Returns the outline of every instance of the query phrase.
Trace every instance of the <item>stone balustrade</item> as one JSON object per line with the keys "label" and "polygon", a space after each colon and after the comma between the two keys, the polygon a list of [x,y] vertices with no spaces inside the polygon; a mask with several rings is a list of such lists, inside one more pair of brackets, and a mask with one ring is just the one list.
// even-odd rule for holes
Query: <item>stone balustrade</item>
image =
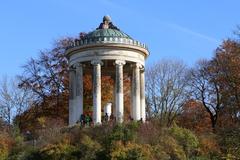
{"label": "stone balustrade", "polygon": [[112,44],[116,43],[117,44],[123,44],[135,46],[141,47],[148,50],[147,46],[145,46],[147,45],[138,41],[126,38],[110,37],[99,37],[97,38],[90,38],[80,39],[76,39],[72,42],[69,45],[67,49],[68,49],[81,46],[97,44],[111,43]]}

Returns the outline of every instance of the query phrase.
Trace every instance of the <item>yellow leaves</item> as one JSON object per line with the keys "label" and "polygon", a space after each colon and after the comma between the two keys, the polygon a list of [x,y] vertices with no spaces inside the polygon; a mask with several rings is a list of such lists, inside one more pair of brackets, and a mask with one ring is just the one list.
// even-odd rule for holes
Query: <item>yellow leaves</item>
{"label": "yellow leaves", "polygon": [[45,157],[56,159],[60,159],[63,156],[68,155],[71,150],[74,150],[74,147],[68,144],[62,143],[58,143],[60,144],[50,144],[48,145],[42,149],[41,149],[39,153]]}
{"label": "yellow leaves", "polygon": [[204,155],[208,155],[212,153],[216,153],[220,154],[220,149],[215,137],[213,135],[209,134],[207,136],[203,135],[199,137],[200,143],[201,153]]}
{"label": "yellow leaves", "polygon": [[101,145],[95,141],[90,138],[89,136],[85,135],[84,134],[80,141],[80,143],[88,148],[94,149],[92,148],[100,149],[101,147]]}
{"label": "yellow leaves", "polygon": [[174,160],[186,160],[187,158],[184,151],[182,146],[178,144],[178,143],[173,137],[169,136],[165,135],[167,136],[163,136],[165,137],[163,138],[162,139],[161,145],[163,146],[163,149],[169,156],[170,154],[173,159],[174,157]]}
{"label": "yellow leaves", "polygon": [[37,118],[38,123],[39,123],[42,128],[45,128],[46,118],[44,117],[41,117]]}
{"label": "yellow leaves", "polygon": [[151,146],[146,144],[138,144],[129,142],[125,145],[120,141],[116,141],[115,143],[114,141],[113,147],[110,154],[112,160],[120,160],[118,159],[124,160],[131,159],[146,160],[153,159],[152,154],[151,155],[152,150]]}
{"label": "yellow leaves", "polygon": [[0,133],[0,160],[5,160],[3,159],[7,158],[8,155],[10,151],[11,147],[13,143],[12,139],[5,133]]}

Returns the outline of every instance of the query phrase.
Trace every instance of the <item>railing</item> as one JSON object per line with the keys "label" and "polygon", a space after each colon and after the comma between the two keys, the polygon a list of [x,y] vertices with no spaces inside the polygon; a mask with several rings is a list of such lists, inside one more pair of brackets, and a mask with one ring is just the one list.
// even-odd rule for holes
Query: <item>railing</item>
{"label": "railing", "polygon": [[70,44],[67,49],[73,48],[76,47],[88,45],[95,44],[102,44],[109,43],[124,44],[136,46],[141,47],[147,49],[148,49],[146,45],[145,44],[138,41],[126,38],[112,37],[100,37],[98,38],[90,38],[80,39],[76,39],[72,42]]}

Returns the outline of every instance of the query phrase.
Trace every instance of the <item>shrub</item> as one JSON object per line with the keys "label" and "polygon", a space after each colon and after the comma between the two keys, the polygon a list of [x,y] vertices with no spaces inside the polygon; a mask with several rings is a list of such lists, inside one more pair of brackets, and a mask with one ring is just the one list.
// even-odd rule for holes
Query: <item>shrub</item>
{"label": "shrub", "polygon": [[80,147],[81,160],[93,160],[101,158],[101,156],[100,158],[102,152],[103,152],[102,146],[97,142],[93,140],[88,136],[87,135],[83,135],[82,139],[80,140],[80,144],[79,149]]}
{"label": "shrub", "polygon": [[8,160],[41,160],[41,156],[37,149],[35,149],[31,147],[27,147],[25,148],[21,151],[18,151],[20,152],[14,154],[9,157],[8,156]]}
{"label": "shrub", "polygon": [[171,156],[167,153],[166,152],[164,147],[159,144],[152,147],[153,149],[153,153],[152,151],[155,160],[170,160],[171,158]]}
{"label": "shrub", "polygon": [[[190,158],[190,160],[209,160],[209,158],[203,156],[194,157]],[[215,159],[211,159],[211,160],[215,160]],[[217,159],[216,159],[217,160]]]}
{"label": "shrub", "polygon": [[70,137],[68,134],[68,132],[63,133],[62,130],[61,125],[62,127],[63,123],[61,120],[57,119],[48,118],[44,117],[40,117],[39,119],[38,117],[38,121],[41,125],[40,129],[36,130],[35,131],[31,133],[34,139],[37,139],[37,144],[35,144],[39,147],[42,147],[47,145],[48,144],[55,144],[60,143],[64,140],[69,139]]}
{"label": "shrub", "polygon": [[48,160],[57,160],[61,159],[68,160],[72,160],[76,159],[77,160],[77,156],[76,158],[74,154],[75,153],[77,149],[73,146],[72,146],[68,144],[61,143],[57,144],[50,144],[45,147],[38,152],[40,158],[41,156],[41,159]]}
{"label": "shrub", "polygon": [[24,138],[21,134],[19,128],[17,126],[13,126],[12,130],[11,131],[11,136],[13,140],[13,145],[11,149],[11,151],[9,155],[11,157],[13,157],[18,154],[23,153],[25,149],[24,142]]}
{"label": "shrub", "polygon": [[221,159],[217,156],[220,155],[221,155],[221,153],[220,148],[216,139],[216,135],[209,133],[208,134],[202,135],[199,136],[200,147],[200,151],[201,155],[202,155],[208,158],[208,159],[212,159],[216,158]]}
{"label": "shrub", "polygon": [[161,138],[160,145],[162,145],[164,150],[171,158],[171,159],[178,160],[186,160],[187,158],[185,153],[183,147],[179,145],[177,141],[172,137],[167,135],[166,135]]}
{"label": "shrub", "polygon": [[[239,144],[239,134],[236,129],[233,133],[232,130],[219,133],[221,145],[226,147],[221,148],[224,152],[226,156],[221,156],[220,148],[216,136],[213,134],[200,135],[198,139],[190,130],[176,126],[176,125],[170,128],[162,127],[157,124],[149,122],[150,123],[141,124],[133,122],[128,124],[105,125],[83,128],[79,126],[71,127],[67,127],[62,129],[58,128],[52,128],[41,130],[37,145],[30,144],[30,141],[23,142],[20,134],[16,131],[13,135],[15,138],[15,142],[8,160],[51,160],[59,159],[70,160],[103,160],[117,159],[124,160],[128,159],[135,160],[188,160],[202,160],[211,159],[215,160],[223,158],[231,160],[237,157]],[[2,142],[7,138],[0,138],[0,152],[2,156],[0,160],[3,160],[7,158],[9,148]]]}
{"label": "shrub", "polygon": [[170,130],[170,134],[178,141],[179,145],[183,146],[183,148],[188,158],[189,157],[196,156],[196,155],[198,151],[199,145],[199,141],[198,139],[190,130],[179,127],[175,125]]}
{"label": "shrub", "polygon": [[225,158],[230,160],[233,159],[239,159],[240,151],[240,128],[225,128],[221,130],[219,130],[218,134],[219,138],[219,142],[221,147],[222,152],[226,155]]}
{"label": "shrub", "polygon": [[151,121],[151,122],[144,123],[140,126],[138,130],[137,141],[140,143],[148,144],[153,145],[157,145],[159,142],[159,138],[161,138],[164,133],[164,129],[159,126],[159,124],[155,124],[155,123]]}
{"label": "shrub", "polygon": [[110,134],[109,138],[111,142],[114,141],[121,141],[125,144],[130,141],[134,141],[136,139],[138,124],[135,122],[131,122],[133,123],[125,124],[119,124],[114,127],[111,134]]}
{"label": "shrub", "polygon": [[12,140],[7,133],[0,133],[0,160],[5,160],[7,158],[10,151],[10,149],[12,145]]}
{"label": "shrub", "polygon": [[153,159],[151,153],[151,146],[147,145],[141,145],[134,143],[128,143],[125,145],[121,142],[119,141],[118,141],[114,142],[110,155],[111,159],[112,160],[148,160]]}

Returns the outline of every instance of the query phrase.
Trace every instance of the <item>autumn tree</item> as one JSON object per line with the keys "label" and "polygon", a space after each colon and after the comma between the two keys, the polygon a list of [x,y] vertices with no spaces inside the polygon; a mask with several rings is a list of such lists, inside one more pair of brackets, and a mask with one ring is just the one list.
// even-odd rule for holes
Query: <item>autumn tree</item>
{"label": "autumn tree", "polygon": [[[68,122],[68,103],[69,89],[68,91],[69,84],[68,75],[69,77],[68,68],[68,61],[66,53],[66,49],[73,40],[73,38],[64,38],[66,39],[61,39],[55,42],[52,49],[40,51],[39,57],[30,59],[27,64],[23,66],[24,70],[23,74],[18,77],[20,81],[19,86],[21,88],[33,92],[36,97],[33,104],[30,109],[25,112],[17,118],[22,118],[28,121],[23,128],[32,128],[34,131],[34,126],[38,129],[39,124],[51,118],[56,120],[56,118],[61,119],[66,123]],[[92,110],[92,77],[91,73],[85,72],[83,79],[84,88],[83,92],[84,98],[84,112],[91,114]],[[113,79],[109,76],[104,75],[102,78],[102,107],[108,102],[113,102],[113,88],[114,84]]]}
{"label": "autumn tree", "polygon": [[67,39],[63,39],[56,42],[52,50],[48,50],[40,51],[40,57],[35,59],[31,58],[26,65],[23,66],[24,70],[23,75],[19,76],[20,82],[19,86],[26,89],[31,90],[38,97],[37,100],[39,101],[35,101],[36,104],[40,105],[47,110],[48,105],[48,101],[51,101],[54,106],[55,111],[51,113],[59,116],[60,114],[62,103],[65,103],[61,100],[68,94],[68,64],[67,59],[65,55],[65,50],[68,45],[68,42],[72,40],[68,37]]}
{"label": "autumn tree", "polygon": [[[84,112],[87,113],[92,112],[93,101],[92,100],[92,76],[89,74],[87,74],[83,76],[83,84],[84,88],[83,92],[84,100]],[[101,95],[102,102],[102,106],[106,105],[106,103],[111,102],[113,102],[113,94],[114,81],[111,76],[101,76],[101,80],[102,96]]]}
{"label": "autumn tree", "polygon": [[192,92],[196,100],[200,100],[205,108],[209,114],[211,118],[212,127],[215,128],[218,123],[219,127],[226,126],[235,125],[239,123],[240,99],[240,73],[239,69],[240,63],[240,45],[239,41],[229,39],[225,41],[216,49],[214,57],[210,60],[200,61],[192,71],[191,69],[191,82]]}
{"label": "autumn tree", "polygon": [[219,113],[222,107],[222,100],[220,92],[220,87],[219,82],[216,77],[217,71],[211,64],[209,61],[203,60],[198,62],[196,66],[190,72],[190,83],[192,96],[197,100],[201,101],[204,107],[208,113],[210,115],[212,128],[215,128],[218,120]]}
{"label": "autumn tree", "polygon": [[181,110],[183,105],[188,97],[187,90],[187,68],[182,62],[169,60],[162,60],[157,63],[153,64],[147,68],[146,73],[146,83],[147,103],[148,107],[151,111],[152,115],[150,116],[159,117],[160,121],[169,125],[171,124]]}
{"label": "autumn tree", "polygon": [[226,118],[233,123],[238,123],[239,121],[240,105],[240,72],[239,68],[240,64],[240,45],[239,41],[235,40],[229,40],[231,39],[224,41],[221,46],[217,48],[216,53],[214,57],[211,61],[211,65],[214,66],[216,74],[216,78],[218,81],[220,88],[221,95],[222,99],[222,102],[224,106],[224,112],[220,113]]}
{"label": "autumn tree", "polygon": [[208,113],[203,106],[204,105],[200,102],[202,101],[198,101],[191,99],[187,101],[186,102],[183,106],[181,114],[178,117],[178,124],[183,127],[193,130],[198,133],[210,131],[211,129],[211,121],[210,117]]}
{"label": "autumn tree", "polygon": [[22,89],[30,91],[34,94],[35,98],[31,107],[26,111],[22,114],[17,117],[19,119],[24,118],[25,126],[38,125],[38,119],[42,117],[46,117],[59,118],[67,122],[68,116],[68,63],[65,51],[67,47],[72,40],[72,38],[66,38],[55,41],[53,48],[48,50],[44,50],[40,51],[39,57],[35,58],[31,58],[23,67],[24,71],[21,75],[17,76],[20,82],[18,86]]}
{"label": "autumn tree", "polygon": [[27,91],[28,90],[18,88],[18,80],[16,79],[10,79],[6,77],[4,77],[1,82],[0,85],[0,117],[3,121],[9,125],[11,125],[14,119],[17,115],[22,114],[25,110],[29,108],[34,98],[31,92]]}

